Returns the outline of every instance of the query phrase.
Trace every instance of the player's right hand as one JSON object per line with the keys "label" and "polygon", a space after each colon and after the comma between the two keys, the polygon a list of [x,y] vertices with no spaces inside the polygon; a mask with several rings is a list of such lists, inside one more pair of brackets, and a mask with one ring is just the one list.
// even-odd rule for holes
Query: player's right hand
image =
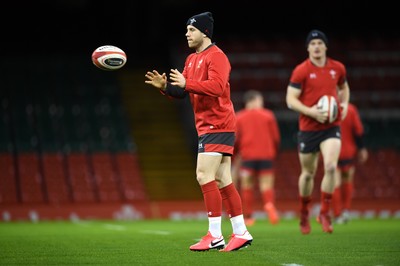
{"label": "player's right hand", "polygon": [[328,119],[328,112],[320,110],[317,106],[318,105],[315,105],[311,107],[309,111],[310,112],[309,115],[310,116],[312,117],[320,123],[325,123]]}
{"label": "player's right hand", "polygon": [[145,84],[149,84],[161,90],[165,90],[167,86],[167,77],[166,73],[160,74],[158,71],[154,70],[152,71],[148,71],[145,75],[145,77],[149,80],[145,80]]}

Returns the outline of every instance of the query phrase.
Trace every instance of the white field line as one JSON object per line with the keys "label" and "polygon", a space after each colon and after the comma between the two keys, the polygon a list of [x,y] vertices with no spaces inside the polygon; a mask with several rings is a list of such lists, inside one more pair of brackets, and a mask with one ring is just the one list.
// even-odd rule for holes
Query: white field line
{"label": "white field line", "polygon": [[168,231],[152,230],[143,230],[145,231],[141,231],[141,233],[147,234],[162,235],[169,235],[172,233]]}
{"label": "white field line", "polygon": [[123,231],[127,230],[125,226],[110,224],[105,224],[102,226],[106,228],[106,229],[119,231]]}

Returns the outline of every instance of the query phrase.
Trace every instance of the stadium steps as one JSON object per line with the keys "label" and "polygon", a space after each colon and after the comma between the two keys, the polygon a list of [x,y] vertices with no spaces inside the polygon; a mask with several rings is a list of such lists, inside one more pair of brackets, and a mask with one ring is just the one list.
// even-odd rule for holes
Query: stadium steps
{"label": "stadium steps", "polygon": [[133,137],[136,143],[139,162],[148,193],[151,200],[179,200],[200,199],[201,193],[195,175],[195,159],[189,147],[177,109],[174,100],[170,100],[163,96],[154,88],[144,83],[145,77],[143,72],[138,73],[131,70],[125,70],[120,72],[120,77],[122,88],[122,100],[126,108],[130,121]]}

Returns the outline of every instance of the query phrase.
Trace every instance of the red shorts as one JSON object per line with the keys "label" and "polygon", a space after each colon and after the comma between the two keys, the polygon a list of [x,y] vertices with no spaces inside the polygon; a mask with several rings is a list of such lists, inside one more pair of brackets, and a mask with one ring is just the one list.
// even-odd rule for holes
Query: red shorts
{"label": "red shorts", "polygon": [[338,164],[338,168],[343,172],[344,172],[348,171],[351,167],[355,165],[355,160],[353,159],[339,159]]}
{"label": "red shorts", "polygon": [[198,142],[198,153],[211,152],[216,152],[220,153],[224,155],[228,155],[232,156],[234,151],[235,136],[235,132],[224,132],[222,133],[215,133],[205,134],[199,137]]}
{"label": "red shorts", "polygon": [[243,160],[241,164],[241,172],[243,172],[249,175],[259,175],[273,173],[274,171],[273,161],[271,160]]}

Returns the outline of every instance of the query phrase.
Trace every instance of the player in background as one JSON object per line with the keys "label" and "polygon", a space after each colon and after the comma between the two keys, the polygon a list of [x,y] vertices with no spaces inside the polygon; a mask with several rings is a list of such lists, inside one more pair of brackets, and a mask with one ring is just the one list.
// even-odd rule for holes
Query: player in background
{"label": "player in background", "polygon": [[264,209],[271,224],[277,224],[279,221],[279,215],[275,205],[275,198],[274,181],[275,177],[274,170],[274,164],[280,145],[280,133],[278,124],[274,113],[270,110],[264,107],[264,100],[262,92],[251,90],[244,93],[243,100],[245,105],[244,109],[237,112],[237,130],[234,159],[233,164],[233,174],[234,182],[240,185],[240,190],[243,204],[243,208],[246,225],[250,226],[254,224],[255,220],[253,216],[254,206],[255,183],[258,182],[259,187]]}
{"label": "player in background", "polygon": [[[231,159],[234,149],[236,125],[236,118],[234,108],[230,96],[230,86],[229,82],[231,67],[228,57],[216,44],[211,41],[213,30],[214,19],[211,12],[205,12],[189,18],[186,24],[186,37],[189,48],[196,50],[186,58],[182,73],[176,69],[171,69],[168,80],[166,73],[160,74],[157,70],[149,71],[144,76],[148,79],[144,82],[159,89],[161,93],[170,98],[181,98],[189,97],[192,105],[198,138],[198,151],[196,171],[197,180],[201,188],[208,217],[208,232],[200,241],[189,248],[193,251],[204,251],[212,249],[219,249],[226,252],[238,250],[251,244],[253,238],[248,231],[244,220],[240,195],[232,181],[231,170]],[[225,247],[225,241],[221,229],[222,205],[223,203],[231,222],[233,233],[228,244]],[[170,188],[172,194],[174,188]]]}
{"label": "player in background", "polygon": [[[311,230],[309,219],[309,213],[314,185],[314,180],[317,169],[320,154],[322,155],[324,171],[320,189],[321,195],[320,201],[321,206],[318,218],[321,223],[324,232],[333,233],[333,228],[331,218],[329,214],[335,183],[335,173],[341,148],[340,123],[347,113],[350,91],[346,76],[346,68],[342,63],[327,56],[328,40],[325,34],[318,30],[311,30],[306,38],[306,46],[308,53],[308,58],[296,66],[291,75],[286,95],[286,101],[288,108],[299,113],[298,151],[301,170],[298,182],[300,201],[300,230],[302,234],[309,234]],[[316,104],[322,95],[333,95],[340,105],[338,117],[333,123],[326,123],[328,114],[319,110]],[[341,97],[339,102],[338,91]]]}
{"label": "player in background", "polygon": [[362,164],[366,162],[368,158],[368,151],[365,146],[364,139],[364,129],[357,107],[353,104],[349,102],[347,116],[342,122],[340,126],[341,130],[342,143],[336,175],[335,190],[333,194],[333,202],[332,200],[333,213],[336,223],[341,224],[349,222],[349,211],[351,207],[354,187],[354,177],[357,161]]}

